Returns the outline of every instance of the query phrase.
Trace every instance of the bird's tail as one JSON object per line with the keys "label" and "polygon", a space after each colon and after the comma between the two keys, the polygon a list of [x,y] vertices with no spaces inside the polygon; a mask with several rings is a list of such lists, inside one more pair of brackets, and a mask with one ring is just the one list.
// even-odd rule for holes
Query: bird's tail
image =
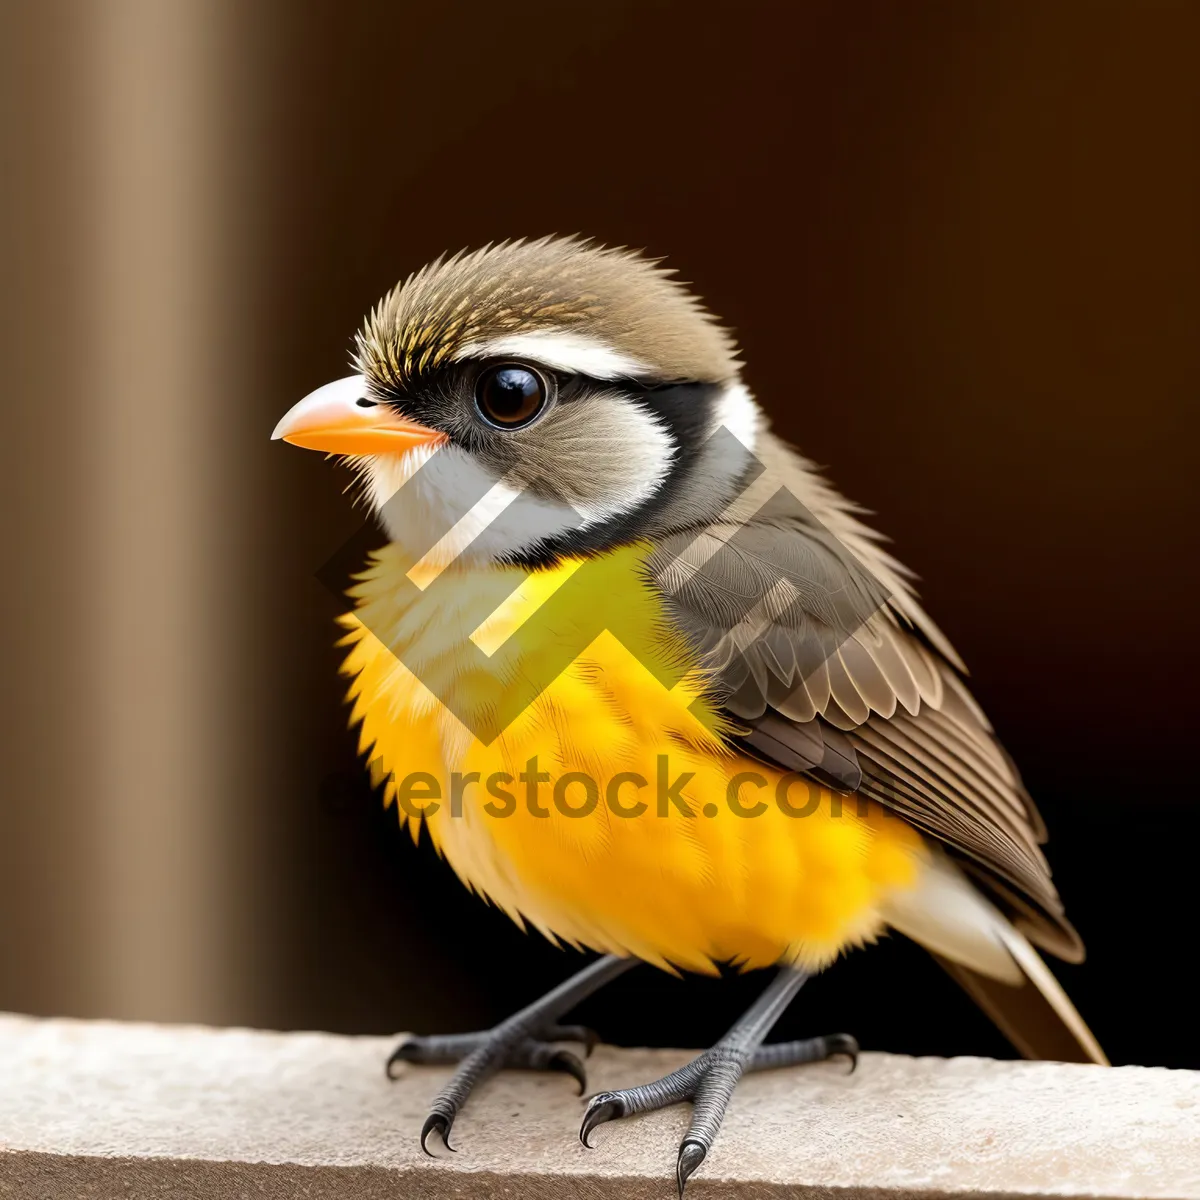
{"label": "bird's tail", "polygon": [[884,915],[891,926],[925,946],[989,1016],[1010,1041],[1025,1057],[1109,1065],[1104,1052],[1057,980],[1027,938],[945,856],[938,856],[925,872],[921,883],[914,891],[894,894]]}

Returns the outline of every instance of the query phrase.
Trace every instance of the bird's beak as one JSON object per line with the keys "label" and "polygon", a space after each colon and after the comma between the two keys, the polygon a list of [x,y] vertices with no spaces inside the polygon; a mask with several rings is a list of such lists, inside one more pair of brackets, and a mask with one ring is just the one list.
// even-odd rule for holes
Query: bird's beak
{"label": "bird's beak", "polygon": [[372,402],[363,377],[356,375],[324,385],[307,396],[289,410],[275,428],[271,439],[282,439],[295,445],[340,455],[370,455],[401,452],[422,445],[434,445],[447,439],[445,434],[400,417],[390,405]]}

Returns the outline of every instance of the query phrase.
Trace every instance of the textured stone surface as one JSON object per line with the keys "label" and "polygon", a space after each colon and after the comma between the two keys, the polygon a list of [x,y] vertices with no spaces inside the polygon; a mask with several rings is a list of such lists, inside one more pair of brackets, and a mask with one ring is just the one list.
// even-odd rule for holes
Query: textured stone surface
{"label": "textured stone surface", "polygon": [[[576,1139],[582,1106],[568,1077],[505,1073],[484,1084],[455,1125],[457,1153],[434,1161],[421,1155],[416,1141],[427,1103],[446,1077],[446,1069],[409,1067],[395,1084],[385,1081],[382,1065],[394,1039],[0,1018],[0,1196],[27,1198],[288,1198],[364,1200],[379,1198],[673,1198],[673,1164],[688,1112],[682,1108],[600,1127],[589,1152]],[[853,1077],[838,1062],[765,1073],[742,1081],[715,1149],[689,1185],[688,1197],[887,1197],[1039,1195],[1200,1198],[1200,1072],[907,1058],[867,1053]],[[590,1087],[598,1089],[648,1080],[686,1061],[687,1053],[600,1048],[589,1063]]]}

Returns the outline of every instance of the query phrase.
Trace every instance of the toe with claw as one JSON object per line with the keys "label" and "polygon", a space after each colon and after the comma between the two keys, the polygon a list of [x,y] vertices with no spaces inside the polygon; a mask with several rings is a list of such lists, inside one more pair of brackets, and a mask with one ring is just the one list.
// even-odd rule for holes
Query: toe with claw
{"label": "toe with claw", "polygon": [[434,1106],[421,1131],[421,1148],[431,1155],[428,1145],[429,1135],[436,1131],[448,1149],[454,1150],[449,1141],[449,1134],[459,1109],[476,1083],[498,1070],[507,1068],[561,1073],[571,1076],[577,1084],[579,1096],[586,1090],[586,1070],[580,1058],[556,1044],[567,1039],[584,1043],[586,1055],[596,1036],[582,1027],[553,1026],[547,1029],[545,1038],[532,1036],[512,1037],[497,1031],[475,1034],[434,1035],[426,1037],[408,1036],[396,1048],[387,1061],[386,1070],[389,1079],[396,1079],[395,1065],[402,1062],[414,1064],[459,1064],[458,1072],[434,1102]]}
{"label": "toe with claw", "polygon": [[680,1148],[677,1163],[676,1175],[679,1197],[683,1197],[687,1181],[704,1160],[707,1153],[706,1147],[700,1142],[685,1139]]}
{"label": "toe with claw", "polygon": [[586,1072],[580,1057],[562,1048],[563,1041],[580,1043],[587,1057],[597,1042],[597,1035],[586,1026],[562,1023],[562,1017],[585,998],[635,965],[635,960],[608,955],[590,963],[572,977],[492,1029],[484,1032],[430,1036],[406,1035],[385,1063],[387,1076],[394,1079],[396,1064],[457,1064],[456,1071],[434,1099],[420,1134],[421,1149],[430,1154],[429,1137],[436,1131],[447,1148],[453,1150],[449,1140],[455,1117],[480,1082],[503,1068],[551,1071],[569,1075],[577,1082],[581,1096],[586,1088]]}
{"label": "toe with claw", "polygon": [[423,1125],[420,1136],[420,1142],[422,1151],[431,1157],[436,1157],[428,1147],[427,1142],[430,1134],[436,1131],[446,1149],[452,1152],[456,1152],[456,1148],[450,1144],[449,1133],[453,1124],[454,1114],[446,1114],[442,1112],[436,1111],[430,1113]]}
{"label": "toe with claw", "polygon": [[579,1134],[581,1143],[588,1149],[593,1148],[589,1140],[589,1135],[595,1127],[608,1121],[628,1115],[629,1111],[623,1099],[619,1094],[611,1092],[601,1092],[591,1098],[584,1115]]}
{"label": "toe with claw", "polygon": [[589,1099],[579,1132],[581,1143],[590,1149],[592,1132],[601,1124],[638,1113],[655,1110],[688,1100],[695,1106],[689,1128],[679,1148],[676,1166],[676,1180],[681,1198],[689,1179],[705,1160],[717,1136],[727,1105],[739,1080],[744,1072],[822,1061],[840,1055],[850,1059],[852,1071],[860,1048],[851,1035],[839,1034],[771,1045],[754,1044],[731,1036],[680,1069],[651,1083],[628,1089],[600,1092]]}

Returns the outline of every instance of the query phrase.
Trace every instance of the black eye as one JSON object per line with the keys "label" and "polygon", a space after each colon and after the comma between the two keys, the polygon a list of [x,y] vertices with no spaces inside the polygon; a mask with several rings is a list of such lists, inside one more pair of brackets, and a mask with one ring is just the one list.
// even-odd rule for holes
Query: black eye
{"label": "black eye", "polygon": [[532,421],[545,406],[549,390],[546,380],[535,370],[520,364],[503,364],[486,368],[477,379],[475,390],[476,405],[482,416],[493,425],[509,429],[520,427]]}

